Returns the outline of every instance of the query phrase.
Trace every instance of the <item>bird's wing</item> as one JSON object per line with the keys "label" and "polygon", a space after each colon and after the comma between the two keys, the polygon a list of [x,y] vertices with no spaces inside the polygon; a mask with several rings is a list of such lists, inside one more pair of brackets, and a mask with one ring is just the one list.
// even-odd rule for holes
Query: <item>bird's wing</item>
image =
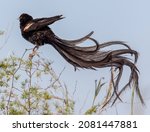
{"label": "bird's wing", "polygon": [[56,16],[47,18],[43,18],[35,19],[32,21],[28,23],[27,24],[24,28],[23,31],[26,32],[37,30],[41,29],[42,28],[55,22],[64,18],[64,17],[61,16],[63,15],[58,15]]}

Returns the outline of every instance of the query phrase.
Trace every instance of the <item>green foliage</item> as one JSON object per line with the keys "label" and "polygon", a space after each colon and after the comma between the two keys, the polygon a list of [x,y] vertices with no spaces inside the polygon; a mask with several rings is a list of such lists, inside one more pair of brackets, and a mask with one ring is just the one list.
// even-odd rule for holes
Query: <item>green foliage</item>
{"label": "green foliage", "polygon": [[18,58],[13,55],[8,58],[4,59],[0,61],[0,114],[16,114],[14,115],[21,114],[72,114],[74,110],[74,102],[69,97],[69,93],[63,91],[66,91],[66,87],[64,86],[63,85],[59,79],[59,75],[57,75],[51,66],[50,62],[44,59],[39,57],[36,61],[34,61],[28,58],[27,59],[23,59],[24,55],[23,54],[22,58]]}
{"label": "green foliage", "polygon": [[[21,58],[19,58],[14,55],[11,56],[0,61],[0,114],[16,115],[19,114],[40,114],[44,115],[57,114],[74,114],[74,109],[75,103],[69,95],[68,89],[66,85],[61,83],[60,78],[59,80],[61,73],[57,75],[51,66],[51,62],[39,56],[37,56],[33,59],[30,58],[24,59],[24,57],[27,51],[26,49]],[[108,91],[106,97],[103,101],[96,103],[95,103],[98,96],[101,91],[104,84],[105,84],[101,78],[99,81],[95,81],[95,90],[94,95],[93,102],[90,108],[85,111],[84,114],[94,114],[99,113],[103,110],[102,106],[103,107],[108,100],[109,100],[112,89],[111,85],[109,86]]]}
{"label": "green foliage", "polygon": [[97,112],[97,107],[99,106],[94,106],[96,105],[93,106],[84,113],[87,115],[91,115]]}

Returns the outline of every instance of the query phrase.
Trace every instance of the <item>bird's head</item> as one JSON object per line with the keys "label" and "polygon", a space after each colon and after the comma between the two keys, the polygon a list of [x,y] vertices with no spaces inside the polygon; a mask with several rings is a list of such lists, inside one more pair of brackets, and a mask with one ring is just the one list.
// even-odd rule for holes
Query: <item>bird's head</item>
{"label": "bird's head", "polygon": [[29,15],[25,13],[24,13],[22,14],[21,14],[19,18],[20,24],[21,25],[23,26],[24,25],[28,22],[32,20],[33,19],[32,16]]}

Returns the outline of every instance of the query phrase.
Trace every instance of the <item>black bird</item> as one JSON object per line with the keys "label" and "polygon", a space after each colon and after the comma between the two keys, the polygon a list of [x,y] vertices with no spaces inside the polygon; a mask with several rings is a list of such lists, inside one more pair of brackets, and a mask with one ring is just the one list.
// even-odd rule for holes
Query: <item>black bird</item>
{"label": "black bird", "polygon": [[[81,38],[76,40],[68,40],[62,39],[55,35],[53,31],[47,26],[54,23],[55,22],[64,18],[62,15],[58,15],[53,17],[43,18],[34,19],[29,15],[25,13],[21,14],[19,18],[20,22],[20,27],[22,35],[25,39],[35,45],[35,46],[34,50],[45,44],[49,44],[53,46],[62,56],[65,60],[74,66],[74,67],[76,71],[77,67],[82,68],[91,69],[109,67],[115,67],[115,70],[118,70],[118,73],[115,79],[111,77],[111,80],[113,83],[114,90],[111,97],[105,105],[109,103],[111,101],[112,97],[116,96],[113,102],[113,105],[118,98],[119,100],[121,94],[126,88],[131,86],[131,84],[134,84],[134,86],[142,104],[144,104],[144,101],[141,95],[139,87],[139,81],[138,70],[135,64],[138,58],[138,53],[134,50],[133,50],[126,44],[122,41],[113,41],[107,42],[100,44],[93,38],[91,37],[94,32],[93,31]],[[124,65],[128,66],[131,70],[131,72],[128,83],[119,91],[118,87],[123,71],[123,67]],[[114,45],[122,45],[125,47],[121,49],[104,51],[103,48],[108,47]],[[90,46],[84,47],[78,46],[83,42],[87,40],[90,40],[96,44],[94,46]],[[135,60],[133,62],[128,58],[123,55],[127,55],[126,54],[134,55]]]}

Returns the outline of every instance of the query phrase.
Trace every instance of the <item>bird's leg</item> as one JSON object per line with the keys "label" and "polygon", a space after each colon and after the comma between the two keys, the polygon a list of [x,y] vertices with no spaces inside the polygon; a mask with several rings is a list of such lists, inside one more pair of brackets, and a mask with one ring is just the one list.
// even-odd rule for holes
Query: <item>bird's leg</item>
{"label": "bird's leg", "polygon": [[36,52],[39,48],[39,46],[37,45],[33,48],[33,52]]}
{"label": "bird's leg", "polygon": [[39,46],[37,44],[33,49],[31,54],[29,54],[29,58],[32,59],[36,54],[37,56],[37,51],[39,48]]}

